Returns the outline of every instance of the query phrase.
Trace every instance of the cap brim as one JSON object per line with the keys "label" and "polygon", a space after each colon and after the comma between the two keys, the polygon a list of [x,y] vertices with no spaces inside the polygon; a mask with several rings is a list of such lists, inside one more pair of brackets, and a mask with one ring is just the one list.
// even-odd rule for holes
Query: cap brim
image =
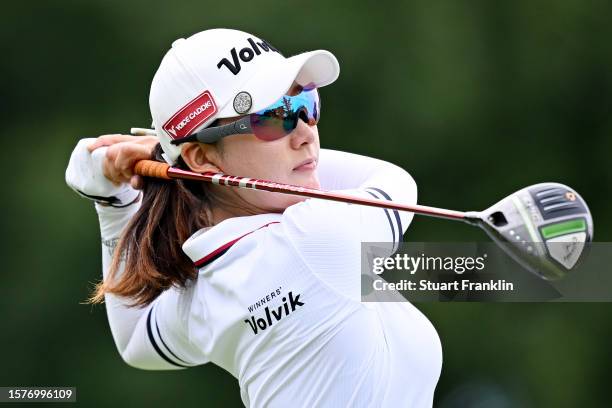
{"label": "cap brim", "polygon": [[[290,89],[294,81],[301,85],[307,85],[312,84],[317,87],[323,87],[335,81],[339,75],[339,64],[334,55],[324,49],[300,54],[289,58],[278,64],[258,72],[245,83],[240,89],[236,89],[236,95],[240,92],[248,92],[252,99],[252,106],[248,113],[259,111],[274,103]],[[234,109],[231,99],[220,111],[216,118],[234,117],[240,115]]]}

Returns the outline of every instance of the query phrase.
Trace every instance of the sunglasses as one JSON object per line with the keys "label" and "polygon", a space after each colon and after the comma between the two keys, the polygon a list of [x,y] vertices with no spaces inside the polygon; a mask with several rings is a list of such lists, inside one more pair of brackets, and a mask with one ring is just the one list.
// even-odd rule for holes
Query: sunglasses
{"label": "sunglasses", "polygon": [[279,139],[291,133],[296,127],[300,119],[312,126],[318,123],[320,115],[320,97],[316,88],[303,89],[298,95],[292,96],[285,95],[275,103],[260,111],[242,117],[236,121],[224,125],[205,128],[193,134],[171,141],[172,144],[177,145],[188,142],[213,143],[227,136],[238,134],[253,134],[258,138],[265,141],[271,141]]}

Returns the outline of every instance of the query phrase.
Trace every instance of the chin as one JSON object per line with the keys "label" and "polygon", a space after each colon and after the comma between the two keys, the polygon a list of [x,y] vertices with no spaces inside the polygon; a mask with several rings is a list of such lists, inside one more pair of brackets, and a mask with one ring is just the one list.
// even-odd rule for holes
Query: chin
{"label": "chin", "polygon": [[285,204],[284,209],[285,209],[291,206],[299,203],[304,201],[309,197],[297,196],[289,196]]}
{"label": "chin", "polygon": [[315,189],[321,189],[320,184],[318,176],[316,172],[312,172],[311,174],[297,175],[297,177],[292,177],[292,181],[288,183],[290,184]]}

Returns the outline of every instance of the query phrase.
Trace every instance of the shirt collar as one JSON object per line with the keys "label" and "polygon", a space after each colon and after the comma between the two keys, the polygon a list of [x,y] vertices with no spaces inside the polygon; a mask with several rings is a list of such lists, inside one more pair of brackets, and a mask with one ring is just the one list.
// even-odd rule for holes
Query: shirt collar
{"label": "shirt collar", "polygon": [[222,255],[234,244],[243,237],[255,231],[272,223],[280,222],[283,214],[277,213],[266,214],[229,218],[212,227],[204,228],[193,234],[182,246],[184,252],[187,254],[197,267],[202,267],[218,258]]}

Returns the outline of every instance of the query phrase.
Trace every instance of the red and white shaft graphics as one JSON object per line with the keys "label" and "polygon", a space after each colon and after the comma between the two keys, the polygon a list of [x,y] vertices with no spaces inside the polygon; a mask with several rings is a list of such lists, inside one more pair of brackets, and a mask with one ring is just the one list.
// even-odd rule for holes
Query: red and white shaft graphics
{"label": "red and white shaft graphics", "polygon": [[346,194],[303,187],[264,180],[213,173],[199,173],[178,169],[161,162],[142,160],[135,165],[135,173],[142,176],[169,179],[187,179],[204,181],[220,185],[296,195],[342,202],[403,211],[446,219],[466,220],[466,213],[462,212],[420,205],[412,205],[397,203],[387,200],[365,198],[353,196]]}

